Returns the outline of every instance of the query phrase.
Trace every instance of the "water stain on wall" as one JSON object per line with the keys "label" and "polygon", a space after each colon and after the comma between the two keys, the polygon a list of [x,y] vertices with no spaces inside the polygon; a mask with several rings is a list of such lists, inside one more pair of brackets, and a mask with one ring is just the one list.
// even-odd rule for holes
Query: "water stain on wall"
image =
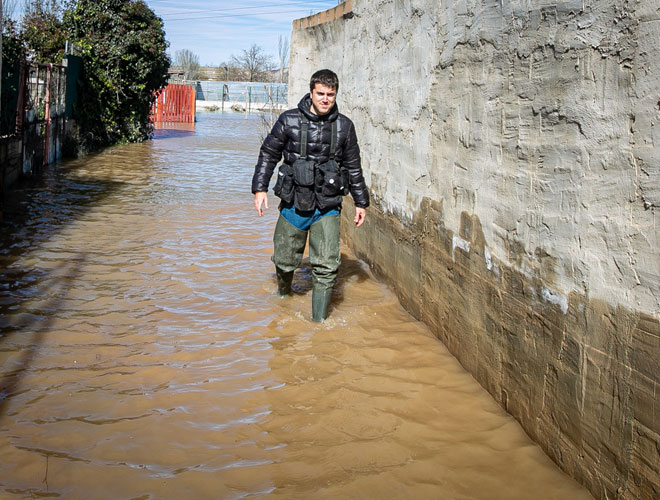
{"label": "water stain on wall", "polygon": [[[660,426],[660,415],[655,408],[656,388],[660,382],[660,322],[657,318],[575,293],[565,296],[550,286],[555,261],[541,248],[531,252],[543,277],[519,271],[491,256],[477,216],[463,212],[458,236],[442,225],[442,203],[425,198],[415,216],[407,223],[373,206],[369,212],[369,224],[358,230],[348,229],[345,236],[358,257],[369,263],[370,267],[394,289],[405,308],[427,324],[457,358],[564,470],[604,498],[656,498],[660,492],[660,452],[655,444]],[[519,243],[511,242],[512,262],[521,262],[531,254]],[[456,246],[453,242],[457,238],[470,244]]]}

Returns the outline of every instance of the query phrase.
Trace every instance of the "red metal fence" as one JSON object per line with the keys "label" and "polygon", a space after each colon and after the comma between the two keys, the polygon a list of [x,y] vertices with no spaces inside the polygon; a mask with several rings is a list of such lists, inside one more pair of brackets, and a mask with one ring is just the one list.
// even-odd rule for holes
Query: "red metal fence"
{"label": "red metal fence", "polygon": [[188,85],[174,84],[169,84],[158,93],[156,101],[152,106],[150,118],[152,122],[161,123],[193,123],[195,119],[196,91],[194,87]]}

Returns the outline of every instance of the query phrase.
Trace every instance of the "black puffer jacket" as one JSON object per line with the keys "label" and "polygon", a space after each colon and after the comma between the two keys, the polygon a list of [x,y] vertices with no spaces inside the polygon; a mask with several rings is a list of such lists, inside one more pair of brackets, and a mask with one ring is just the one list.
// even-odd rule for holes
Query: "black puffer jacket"
{"label": "black puffer jacket", "polygon": [[330,158],[332,121],[337,121],[337,141],[335,153],[335,159],[340,166],[349,172],[349,187],[356,206],[366,208],[369,204],[369,196],[361,168],[359,147],[354,126],[349,118],[339,113],[336,104],[327,115],[317,116],[310,111],[311,99],[308,93],[299,103],[297,108],[286,111],[281,115],[261,147],[252,182],[252,192],[267,191],[275,167],[283,155],[284,163],[291,165],[300,157],[301,112],[309,121],[307,140],[307,159],[322,163]]}

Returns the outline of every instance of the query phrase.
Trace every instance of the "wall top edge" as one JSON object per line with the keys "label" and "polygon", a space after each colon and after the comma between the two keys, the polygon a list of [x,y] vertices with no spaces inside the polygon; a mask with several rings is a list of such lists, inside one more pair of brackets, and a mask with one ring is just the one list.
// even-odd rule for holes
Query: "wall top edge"
{"label": "wall top edge", "polygon": [[346,0],[335,7],[307,17],[296,19],[293,22],[293,30],[300,30],[312,27],[339,19],[352,11],[353,4],[353,0]]}

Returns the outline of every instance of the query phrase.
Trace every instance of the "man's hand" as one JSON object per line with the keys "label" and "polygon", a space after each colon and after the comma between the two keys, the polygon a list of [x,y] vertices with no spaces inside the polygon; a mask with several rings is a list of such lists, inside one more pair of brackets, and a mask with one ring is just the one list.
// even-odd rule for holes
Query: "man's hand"
{"label": "man's hand", "polygon": [[[263,210],[269,208],[268,204],[267,193],[266,191],[257,191],[254,196],[254,204],[259,216],[263,216]],[[264,209],[261,209],[263,205]]]}
{"label": "man's hand", "polygon": [[363,224],[366,216],[366,211],[364,208],[356,207],[355,208],[355,213],[354,222],[357,228]]}

